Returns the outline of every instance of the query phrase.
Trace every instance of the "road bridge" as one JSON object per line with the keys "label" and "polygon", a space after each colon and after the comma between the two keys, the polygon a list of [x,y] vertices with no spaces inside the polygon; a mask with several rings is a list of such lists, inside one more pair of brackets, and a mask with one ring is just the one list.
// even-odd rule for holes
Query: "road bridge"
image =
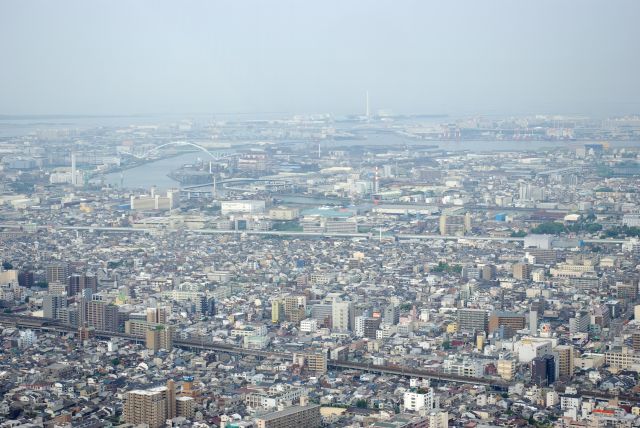
{"label": "road bridge", "polygon": [[192,185],[182,187],[181,190],[193,190],[201,188],[205,188],[210,187],[216,185],[221,185],[225,188],[231,188],[226,186],[247,183],[261,183],[267,186],[290,186],[292,185],[290,181],[285,179],[277,179],[255,178],[231,178],[229,179],[217,180],[216,182],[212,182]]}
{"label": "road bridge", "polygon": [[266,191],[280,192],[290,190],[294,187],[293,183],[285,179],[249,178],[231,178],[205,183],[181,187],[180,193],[188,199],[197,198],[207,198],[215,196],[217,186],[220,186],[223,190],[227,190],[239,192],[262,190],[244,186],[242,185],[258,183],[262,185]]}
{"label": "road bridge", "polygon": [[234,156],[236,154],[232,153],[219,151],[212,151],[205,147],[201,145],[194,143],[186,141],[174,141],[159,145],[148,150],[141,155],[131,153],[132,156],[139,159],[144,159],[148,157],[151,153],[157,153],[160,149],[171,146],[179,146],[183,147],[186,146],[194,148],[199,150],[208,155],[213,160],[217,161],[225,158]]}

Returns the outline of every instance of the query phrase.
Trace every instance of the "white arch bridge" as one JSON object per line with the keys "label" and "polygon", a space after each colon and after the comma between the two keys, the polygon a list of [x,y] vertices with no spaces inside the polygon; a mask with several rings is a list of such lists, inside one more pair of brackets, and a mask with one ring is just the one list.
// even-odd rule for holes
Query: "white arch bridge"
{"label": "white arch bridge", "polygon": [[157,152],[161,149],[170,146],[189,146],[197,149],[205,153],[213,160],[219,160],[232,157],[236,154],[226,151],[211,151],[205,147],[195,143],[184,141],[172,141],[174,142],[165,143],[155,147],[147,151],[140,155],[132,153],[132,156],[139,159],[146,159],[150,155]]}

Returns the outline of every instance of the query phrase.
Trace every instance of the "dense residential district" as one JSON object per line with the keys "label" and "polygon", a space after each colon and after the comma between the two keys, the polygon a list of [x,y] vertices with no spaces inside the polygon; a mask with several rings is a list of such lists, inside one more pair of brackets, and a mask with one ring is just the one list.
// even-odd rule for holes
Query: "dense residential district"
{"label": "dense residential district", "polygon": [[638,296],[640,257],[640,117],[621,117],[602,120],[546,116],[506,118],[399,117],[386,112],[364,117],[301,116],[258,120],[159,120],[132,118],[98,125],[80,117],[4,128],[0,138],[0,427],[214,427],[237,428],[332,427],[625,427],[640,426],[640,303]]}

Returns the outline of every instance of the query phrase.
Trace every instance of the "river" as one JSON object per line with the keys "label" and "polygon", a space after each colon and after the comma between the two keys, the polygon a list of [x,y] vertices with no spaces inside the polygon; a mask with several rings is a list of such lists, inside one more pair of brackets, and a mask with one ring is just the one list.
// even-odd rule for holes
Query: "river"
{"label": "river", "polygon": [[138,188],[150,189],[153,185],[159,190],[165,190],[174,187],[179,187],[179,183],[167,176],[168,173],[180,167],[185,164],[197,162],[200,159],[204,159],[206,155],[201,152],[190,152],[187,153],[146,163],[142,165],[119,172],[111,173],[104,176],[105,183],[118,187],[122,186],[129,189]]}
{"label": "river", "polygon": [[[356,145],[365,146],[377,146],[400,147],[407,145],[414,147],[422,145],[436,147],[440,149],[451,151],[493,152],[502,151],[538,151],[556,148],[573,149],[583,143],[574,141],[518,141],[514,140],[492,141],[418,141],[406,138],[390,133],[368,133],[366,139],[358,140],[339,140],[322,142],[321,146],[327,149],[332,148],[348,148]],[[169,178],[167,174],[185,164],[195,162],[199,159],[207,160],[206,155],[200,152],[192,152],[147,163],[124,171],[104,175],[105,183],[120,187],[122,177],[122,183],[125,188],[143,188],[147,189],[154,185],[160,190],[165,190],[172,187],[179,187],[179,183]],[[640,147],[640,142],[636,141],[609,142],[611,147]]]}

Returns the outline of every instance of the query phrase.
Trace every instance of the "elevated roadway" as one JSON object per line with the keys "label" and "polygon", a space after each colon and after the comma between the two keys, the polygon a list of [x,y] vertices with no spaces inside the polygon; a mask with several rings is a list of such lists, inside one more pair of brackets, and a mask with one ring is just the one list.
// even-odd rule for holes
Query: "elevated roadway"
{"label": "elevated roadway", "polygon": [[[327,367],[338,370],[352,370],[380,374],[429,379],[436,381],[485,386],[495,390],[506,391],[510,384],[500,379],[485,377],[474,377],[454,375],[430,370],[401,366],[385,366],[338,360],[328,360]],[[235,355],[250,356],[261,358],[278,358],[284,360],[292,361],[293,357],[292,353],[247,349],[231,345],[202,340],[192,340],[176,339],[173,346],[189,349],[199,349]],[[58,320],[20,315],[6,314],[0,314],[0,324],[37,329],[64,334],[78,331],[71,326],[61,324]],[[615,394],[604,391],[579,390],[578,394],[585,397],[601,400],[615,399],[640,406],[640,397],[632,394]],[[103,338],[120,338],[135,342],[143,342],[144,338],[118,332],[95,331],[95,336]]]}
{"label": "elevated roadway", "polygon": [[[374,232],[365,233],[361,232],[347,233],[288,231],[266,230],[268,231],[244,230],[206,229],[193,229],[188,232],[195,234],[240,234],[287,237],[313,237],[346,238],[379,239],[378,235]],[[500,237],[484,235],[468,235],[464,236],[452,235],[412,234],[384,234],[383,237],[401,240],[441,240],[474,241],[519,242],[524,242],[525,238],[521,237]],[[148,233],[154,230],[172,230],[170,229],[159,229],[123,227],[66,226],[43,225],[36,227],[41,230],[61,230],[118,233]],[[587,243],[618,245],[628,242],[628,240],[620,239],[590,239],[570,238],[570,239]],[[15,224],[0,224],[0,228],[11,229],[24,229],[27,225]]]}
{"label": "elevated roadway", "polygon": [[[328,368],[339,369],[346,369],[364,371],[372,373],[424,378],[442,381],[503,387],[507,385],[501,381],[487,378],[476,378],[453,375],[432,371],[392,366],[380,366],[337,360],[328,360]],[[293,353],[248,349],[227,344],[195,339],[174,339],[174,346],[189,349],[198,349],[244,356],[252,356],[262,358],[278,358],[284,360],[293,361]],[[77,332],[75,327],[61,324],[59,321],[47,318],[32,317],[20,315],[0,314],[0,324],[29,328],[63,334]],[[136,342],[143,342],[144,338],[120,332],[94,331],[95,336],[108,339],[113,338],[119,338]]]}

